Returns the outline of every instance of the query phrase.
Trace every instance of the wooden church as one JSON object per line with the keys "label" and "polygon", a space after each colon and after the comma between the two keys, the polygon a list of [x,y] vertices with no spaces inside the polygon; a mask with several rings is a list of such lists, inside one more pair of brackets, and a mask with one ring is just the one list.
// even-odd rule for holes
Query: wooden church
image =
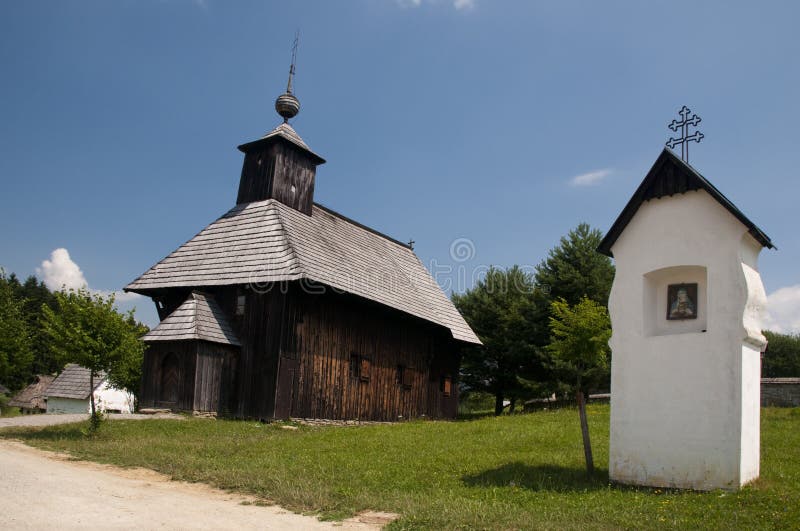
{"label": "wooden church", "polygon": [[324,159],[311,150],[287,121],[299,112],[299,102],[292,93],[292,68],[287,89],[274,104],[284,122],[261,138],[238,147],[245,154],[235,206],[124,288],[154,299],[161,322],[143,338],[148,345],[144,360],[140,406],[261,419],[311,418],[391,421],[419,417],[454,418],[458,401],[457,379],[461,345],[480,341],[410,247],[314,202],[315,172]]}

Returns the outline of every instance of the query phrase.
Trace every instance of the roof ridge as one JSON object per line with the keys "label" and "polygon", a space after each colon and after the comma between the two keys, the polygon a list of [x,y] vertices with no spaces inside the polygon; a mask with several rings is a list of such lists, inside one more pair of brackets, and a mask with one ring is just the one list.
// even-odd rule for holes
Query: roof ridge
{"label": "roof ridge", "polygon": [[190,305],[190,309],[192,316],[191,321],[192,327],[191,325],[192,334],[198,339],[200,335],[200,331],[198,328],[198,302],[196,297],[198,294],[196,290],[193,290],[190,295],[184,303],[185,305],[188,301]]}
{"label": "roof ridge", "polygon": [[[600,253],[613,257],[611,248],[644,203],[656,198],[660,198],[665,195],[671,196],[677,193],[683,194],[691,190],[703,190],[746,228],[748,233],[764,247],[769,248],[776,248],[768,236],[757,226],[714,185],[687,162],[682,160],[671,150],[667,148],[663,149],[602,240],[597,249]],[[685,177],[692,180],[694,188],[690,188],[685,184],[672,190],[650,193],[654,184],[658,182],[663,168],[667,163],[674,164],[677,171],[684,172]]]}
{"label": "roof ridge", "polygon": [[299,258],[295,247],[296,243],[293,238],[290,232],[286,229],[284,215],[281,211],[281,208],[277,207],[275,203],[279,201],[273,199],[268,199],[268,206],[267,210],[271,210],[275,211],[279,221],[280,230],[287,242],[287,246],[290,252],[292,264],[296,266],[299,272],[300,277],[305,278],[307,277],[307,273],[303,264]]}

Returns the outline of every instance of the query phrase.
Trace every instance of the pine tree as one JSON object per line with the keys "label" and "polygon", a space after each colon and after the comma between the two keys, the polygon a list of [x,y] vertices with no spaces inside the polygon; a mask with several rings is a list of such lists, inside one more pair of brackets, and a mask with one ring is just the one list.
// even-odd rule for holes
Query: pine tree
{"label": "pine tree", "polygon": [[6,277],[5,273],[0,269],[0,382],[15,391],[20,389],[29,383],[31,379],[31,367],[33,362],[30,333],[25,318],[22,301],[15,297],[14,290],[15,278]]}
{"label": "pine tree", "polygon": [[485,277],[478,282],[474,288],[461,295],[453,294],[453,302],[482,341],[484,346],[465,347],[462,361],[461,374],[462,383],[470,390],[487,392],[495,396],[495,415],[501,414],[504,408],[503,403],[507,397],[515,406],[516,401],[527,393],[518,378],[533,361],[536,351],[531,341],[532,333],[534,302],[533,295],[534,287],[532,277],[517,266],[505,270],[490,268]]}

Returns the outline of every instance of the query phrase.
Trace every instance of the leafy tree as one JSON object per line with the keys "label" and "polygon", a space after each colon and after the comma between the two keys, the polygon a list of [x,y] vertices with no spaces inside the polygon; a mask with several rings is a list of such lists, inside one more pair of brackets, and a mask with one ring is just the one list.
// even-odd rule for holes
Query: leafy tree
{"label": "leafy tree", "polygon": [[0,268],[0,382],[7,386],[12,390],[18,390],[25,386],[30,381],[33,358],[31,350],[31,339],[23,309],[23,302],[14,297],[13,280],[6,276],[4,271]]}
{"label": "leafy tree", "polygon": [[[610,259],[596,251],[603,237],[602,231],[593,229],[587,223],[581,223],[560,240],[560,244],[550,250],[547,257],[537,265],[534,277],[536,287],[535,296],[535,318],[537,326],[532,327],[534,344],[540,349],[546,351],[550,338],[549,319],[554,316],[552,302],[564,299],[571,306],[576,305],[585,297],[596,302],[603,307],[607,307],[609,295],[614,276],[615,269]],[[539,376],[540,380],[557,381],[558,375],[544,371]],[[606,387],[610,383],[608,370],[600,381]]]}
{"label": "leafy tree", "polygon": [[[113,364],[109,372],[109,381],[111,385],[119,389],[125,389],[134,395],[136,402],[138,403],[141,386],[144,347],[140,352],[135,355],[127,356],[120,358],[117,362]],[[149,331],[149,327],[136,321],[130,313],[125,316],[128,325],[133,332],[138,339]]]}
{"label": "leafy tree", "polygon": [[534,301],[533,296],[534,289],[533,278],[517,266],[505,270],[492,267],[474,288],[462,294],[453,294],[453,302],[482,341],[483,347],[472,347],[465,349],[461,371],[461,380],[467,389],[491,393],[495,399],[495,415],[502,414],[504,398],[509,398],[513,405],[525,390],[517,378],[537,355],[531,340],[532,333]]}
{"label": "leafy tree", "polygon": [[[115,310],[113,294],[106,297],[100,294],[93,294],[84,289],[56,292],[57,309],[55,310],[46,305],[42,306],[43,317],[42,325],[50,340],[50,349],[61,363],[76,363],[90,370],[90,387],[94,390],[94,381],[100,372],[107,372],[113,381],[127,380],[124,371],[141,362],[145,345],[139,339],[139,329],[134,320],[132,312],[124,315]],[[90,394],[92,427],[96,428],[100,418],[97,413],[93,393]]]}
{"label": "leafy tree", "polygon": [[587,297],[583,297],[577,304],[570,306],[563,298],[552,302],[551,309],[553,315],[550,319],[551,341],[547,349],[552,355],[557,371],[569,375],[575,383],[575,389],[580,418],[587,469],[588,475],[593,473],[593,461],[585,405],[585,394],[600,380],[607,370],[609,362],[609,352],[608,341],[611,334],[610,321],[606,307]]}
{"label": "leafy tree", "polygon": [[768,331],[764,331],[764,334],[768,340],[768,345],[763,358],[762,373],[763,377],[800,377],[800,334],[782,334]]}

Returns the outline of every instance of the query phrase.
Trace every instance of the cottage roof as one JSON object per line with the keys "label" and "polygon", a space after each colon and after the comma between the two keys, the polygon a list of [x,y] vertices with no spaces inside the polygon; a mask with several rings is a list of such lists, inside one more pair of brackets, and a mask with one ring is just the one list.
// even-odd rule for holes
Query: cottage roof
{"label": "cottage roof", "polygon": [[[45,394],[48,398],[54,397],[84,400],[88,398],[90,394],[90,369],[81,366],[76,364],[67,364],[64,369],[46,389]],[[94,379],[95,390],[106,380],[106,373],[100,372]]]}
{"label": "cottage roof", "polygon": [[747,227],[749,233],[763,246],[769,248],[775,248],[769,237],[751,221],[728,199],[712,184],[691,166],[676,155],[670,149],[665,148],[660,155],[599,246],[598,251],[608,256],[613,256],[611,250],[614,244],[643,203],[650,200],[694,190],[704,190],[743,224]]}
{"label": "cottage roof", "polygon": [[272,199],[261,201],[237,205],[190,240],[127,286],[125,290],[144,294],[155,293],[164,288],[246,284],[264,284],[272,282],[306,279],[360,296],[448,328],[455,339],[471,343],[481,343],[477,337],[410,247],[374,231],[318,204],[314,204],[311,217]]}
{"label": "cottage roof", "polygon": [[223,311],[211,295],[195,291],[180,306],[141,339],[148,342],[159,341],[191,340],[195,339],[231,345],[239,346],[240,342]]}
{"label": "cottage roof", "polygon": [[48,375],[38,375],[36,381],[20,391],[9,401],[8,405],[14,407],[18,407],[30,409],[37,409],[46,410],[45,392],[48,387],[53,381],[55,377]]}

